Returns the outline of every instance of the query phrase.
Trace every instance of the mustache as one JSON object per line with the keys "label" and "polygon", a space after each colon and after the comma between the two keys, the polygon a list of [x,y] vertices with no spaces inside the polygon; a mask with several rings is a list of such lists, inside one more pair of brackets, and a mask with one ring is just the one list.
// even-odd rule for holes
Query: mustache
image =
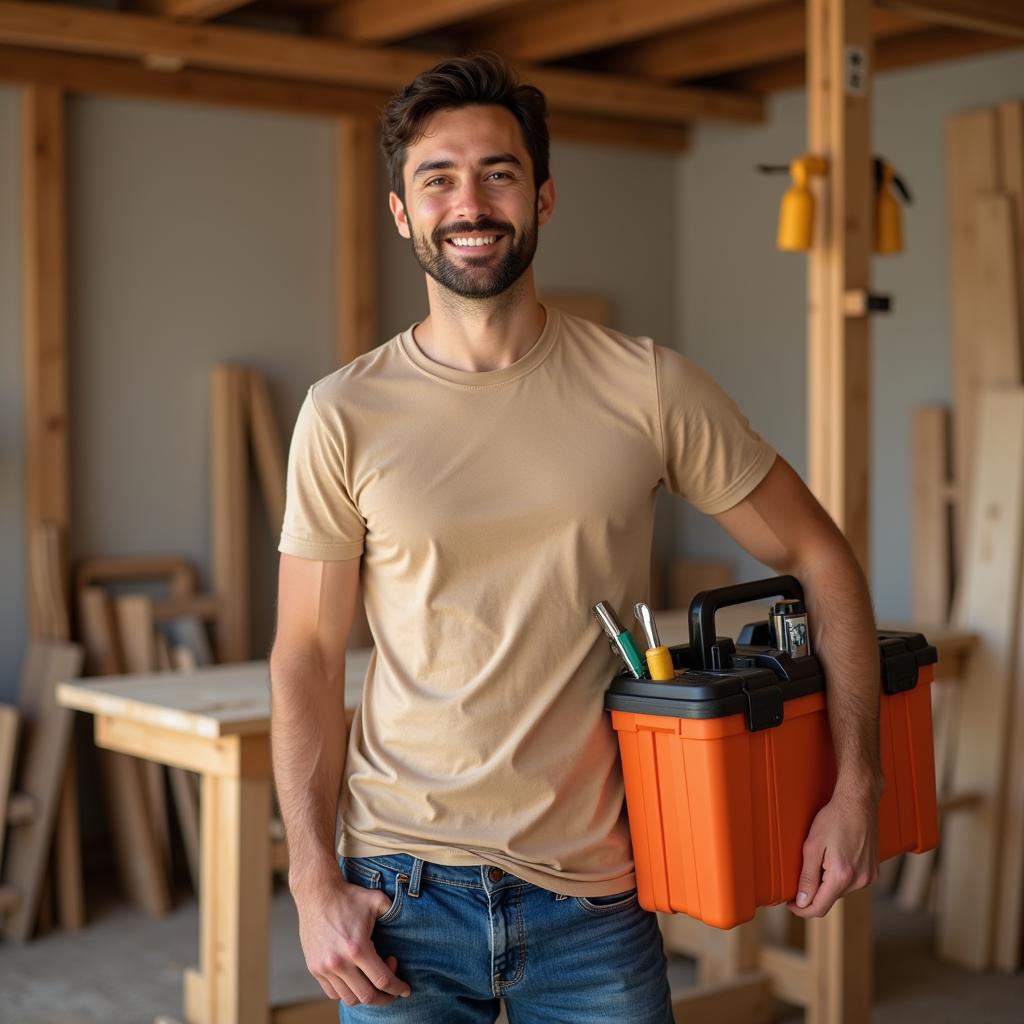
{"label": "mustache", "polygon": [[497,234],[514,235],[515,229],[510,223],[488,218],[483,218],[474,222],[465,221],[455,222],[436,228],[432,234],[432,240],[436,246],[440,246],[447,236],[461,233],[487,231]]}

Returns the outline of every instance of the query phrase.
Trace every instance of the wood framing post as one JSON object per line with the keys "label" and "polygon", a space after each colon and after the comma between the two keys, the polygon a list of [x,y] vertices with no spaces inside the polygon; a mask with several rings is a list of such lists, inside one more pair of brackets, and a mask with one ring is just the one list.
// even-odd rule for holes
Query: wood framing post
{"label": "wood framing post", "polygon": [[[808,457],[811,489],[842,529],[866,573],[869,568],[870,334],[868,317],[846,315],[848,293],[869,293],[872,237],[871,67],[870,0],[808,0],[808,150],[827,159],[828,174],[816,183],[818,212],[814,245],[809,256],[808,301]],[[858,1024],[869,1021],[873,986],[870,891],[840,900],[825,919],[808,921],[808,938],[815,988],[806,1019],[812,1024]]]}
{"label": "wood framing post", "polygon": [[377,218],[379,212],[376,205],[378,172],[376,159],[377,129],[375,122],[366,116],[351,115],[339,119],[337,129],[336,201],[337,357],[341,366],[377,345]]}
{"label": "wood framing post", "polygon": [[[30,636],[45,640],[50,621],[35,597],[46,567],[38,563],[42,552],[34,538],[43,524],[56,528],[60,543],[65,545],[69,516],[65,221],[64,97],[60,89],[50,86],[28,86],[23,89],[22,132],[23,328],[26,520],[27,582]],[[68,579],[59,580],[66,606]],[[67,566],[66,557],[58,557],[58,565]]]}

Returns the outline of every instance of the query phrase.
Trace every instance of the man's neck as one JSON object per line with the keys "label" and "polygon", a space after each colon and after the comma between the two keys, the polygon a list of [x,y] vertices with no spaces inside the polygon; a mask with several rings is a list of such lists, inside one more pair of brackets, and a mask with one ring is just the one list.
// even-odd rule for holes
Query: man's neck
{"label": "man's neck", "polygon": [[482,300],[466,299],[456,295],[433,280],[427,277],[429,316],[414,329],[414,338],[421,351],[432,360],[447,367],[470,372],[483,372],[507,367],[527,354],[537,341],[544,327],[546,315],[535,294],[531,268],[508,291],[491,299]]}

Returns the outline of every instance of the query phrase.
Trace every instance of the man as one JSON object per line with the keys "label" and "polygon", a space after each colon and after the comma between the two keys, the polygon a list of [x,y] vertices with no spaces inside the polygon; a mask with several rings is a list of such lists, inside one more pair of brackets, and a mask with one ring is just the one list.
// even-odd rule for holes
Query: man
{"label": "man", "polygon": [[[638,908],[616,741],[601,700],[616,664],[588,610],[600,598],[624,612],[646,593],[655,495],[661,484],[715,517],[748,552],[803,582],[818,653],[828,673],[839,782],[808,834],[795,914],[820,917],[841,894],[867,884],[875,875],[875,823],[880,784],[877,744],[877,649],[867,586],[844,539],[789,466],[760,439],[716,384],[676,352],[540,306],[530,268],[539,231],[555,209],[543,96],[516,81],[493,54],[442,63],[417,78],[385,111],[382,140],[391,176],[390,211],[425,273],[430,314],[422,322],[319,382],[308,393],[292,441],[281,561],[278,627],[272,662],[274,771],[290,847],[290,878],[307,965],[346,1021],[493,1022],[503,997],[512,1024],[606,1021],[662,1024],[673,1019],[656,917]],[[360,580],[376,647],[348,743],[343,713],[344,653]]]}

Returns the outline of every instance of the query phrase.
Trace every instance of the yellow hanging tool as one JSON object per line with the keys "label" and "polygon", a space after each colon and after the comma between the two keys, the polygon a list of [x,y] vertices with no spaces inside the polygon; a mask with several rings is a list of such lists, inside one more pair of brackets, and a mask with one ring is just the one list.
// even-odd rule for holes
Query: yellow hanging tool
{"label": "yellow hanging tool", "polygon": [[903,252],[902,210],[899,201],[893,191],[894,187],[906,204],[912,202],[911,196],[903,179],[895,173],[893,167],[880,158],[874,157],[875,204],[874,251],[880,254],[890,254]]}
{"label": "yellow hanging tool", "polygon": [[809,153],[795,159],[788,165],[758,165],[758,170],[764,173],[777,173],[789,171],[792,183],[782,199],[778,224],[777,246],[781,251],[805,251],[811,249],[814,231],[815,201],[809,186],[809,178],[813,176],[825,176],[828,166],[824,158]]}

